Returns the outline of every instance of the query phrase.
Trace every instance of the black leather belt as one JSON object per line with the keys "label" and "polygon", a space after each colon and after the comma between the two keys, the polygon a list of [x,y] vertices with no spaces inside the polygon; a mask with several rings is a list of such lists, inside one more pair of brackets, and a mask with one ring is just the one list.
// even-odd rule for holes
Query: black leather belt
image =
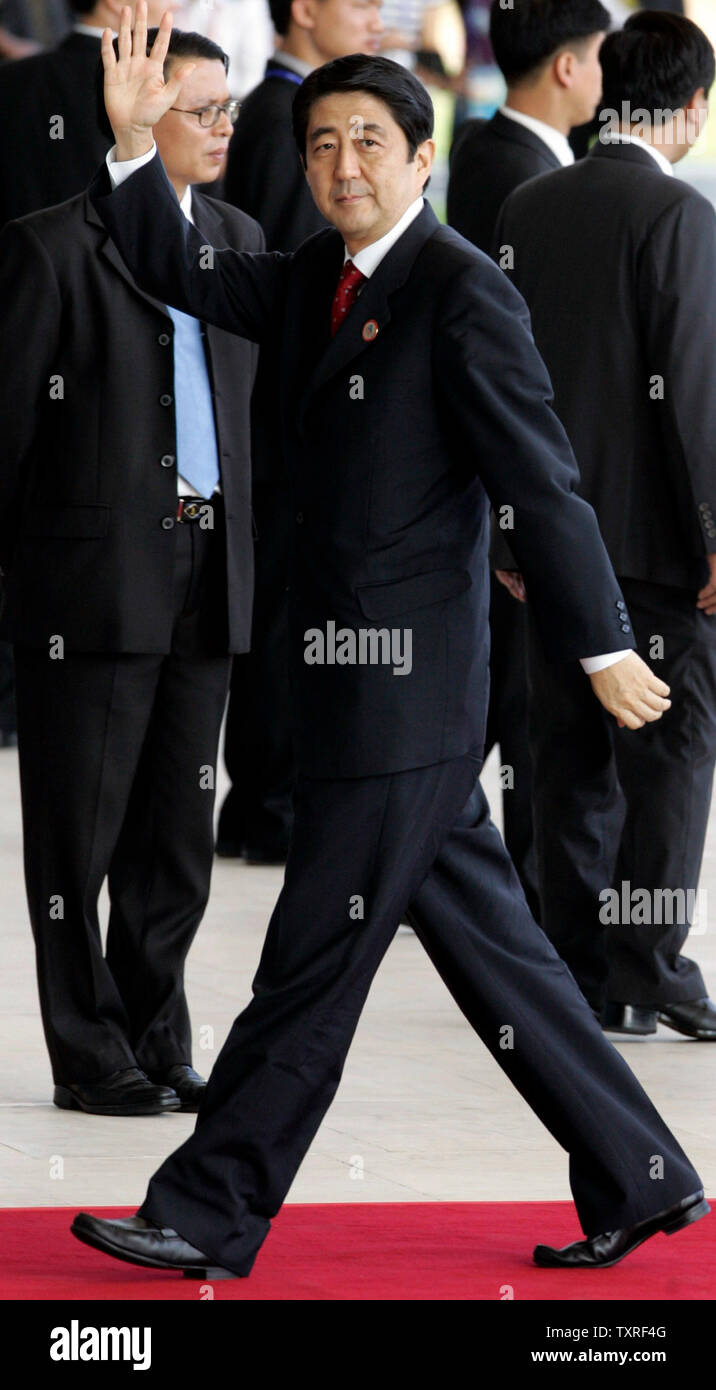
{"label": "black leather belt", "polygon": [[177,501],[176,521],[180,523],[198,522],[206,515],[205,508],[210,507],[216,510],[223,502],[222,493],[214,493],[211,499],[207,499],[194,496],[178,496]]}

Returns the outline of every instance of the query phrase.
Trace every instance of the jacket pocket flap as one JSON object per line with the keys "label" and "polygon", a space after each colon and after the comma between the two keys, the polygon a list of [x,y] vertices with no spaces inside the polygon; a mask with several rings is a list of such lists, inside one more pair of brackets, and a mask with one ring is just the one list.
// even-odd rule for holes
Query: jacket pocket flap
{"label": "jacket pocket flap", "polygon": [[359,587],[356,592],[360,608],[366,618],[379,620],[435,604],[463,592],[471,586],[471,576],[467,570],[437,570],[416,575],[393,582]]}
{"label": "jacket pocket flap", "polygon": [[111,508],[103,504],[81,505],[38,506],[29,508],[21,524],[21,535],[27,537],[100,538],[106,536]]}

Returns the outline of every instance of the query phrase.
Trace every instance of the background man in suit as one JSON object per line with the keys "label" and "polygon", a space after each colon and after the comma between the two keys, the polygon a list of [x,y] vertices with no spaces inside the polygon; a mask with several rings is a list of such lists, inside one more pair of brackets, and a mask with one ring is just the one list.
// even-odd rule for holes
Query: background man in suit
{"label": "background man in suit", "polygon": [[[225,731],[225,762],[232,785],[221,808],[216,852],[227,857],[244,855],[249,862],[284,862],[293,818],[291,796],[295,772],[291,741],[288,666],[287,564],[292,526],[276,396],[279,365],[266,350],[261,356],[253,401],[253,504],[257,530],[254,616],[251,651],[235,663]],[[229,150],[225,188],[225,197],[257,220],[265,233],[267,249],[290,252],[326,225],[311,196],[292,133],[291,114],[295,91],[309,71],[332,58],[354,52],[377,52],[382,26],[378,0],[271,0],[271,15],[282,46],[268,62],[264,79],[243,102]]]}
{"label": "background man in suit", "polygon": [[[93,96],[103,27],[117,25],[121,6],[114,0],[98,0],[98,4],[76,0],[77,24],[55,49],[0,66],[0,108],[5,113],[0,144],[0,229],[9,220],[68,199],[86,189],[89,180],[108,147],[107,136],[95,118]],[[0,746],[17,742],[11,645],[0,641]],[[155,0],[149,6],[152,22],[158,22],[163,7]]]}
{"label": "background man in suit", "polygon": [[[447,201],[448,222],[483,251],[491,254],[497,218],[506,196],[526,180],[574,162],[568,138],[570,130],[593,116],[601,95],[602,76],[597,53],[611,20],[600,0],[520,0],[507,10],[494,0],[490,11],[490,38],[495,58],[508,86],[505,105],[488,121],[473,120],[460,129],[452,155]],[[496,573],[490,578],[491,684],[485,755],[498,743],[502,764],[511,769],[513,784],[503,792],[504,838],[534,915],[540,920],[532,822],[532,778],[527,731],[526,621],[524,613],[512,600]]]}
{"label": "background man in suit", "polygon": [[[60,206],[7,225],[1,240],[1,290],[5,316],[0,355],[5,436],[0,488],[0,557],[9,585],[5,630],[14,642],[27,893],[36,945],[41,1006],[58,1106],[106,1114],[149,1114],[172,1108],[196,1109],[203,1083],[191,1067],[191,1036],[183,983],[184,960],[207,901],[213,852],[213,776],[232,653],[248,647],[252,592],[249,405],[257,352],[251,344],[167,308],[138,289],[85,193]],[[192,218],[206,244],[256,250],[264,245],[260,229],[244,214],[191,192],[191,185],[219,176],[230,134],[224,54],[209,39],[176,31],[167,65],[191,54],[195,70],[156,131],[182,217]],[[106,876],[112,900],[105,959],[102,953],[96,899]]]}
{"label": "background man in suit", "polygon": [[[120,33],[119,64],[104,38],[106,102],[118,142],[90,193],[143,283],[227,328],[282,342],[281,402],[295,513],[290,642],[297,756],[296,816],[283,889],[269,927],[251,1003],[237,1019],[211,1075],[194,1135],[160,1167],[140,1215],[115,1222],[80,1214],[72,1227],[79,1238],[132,1262],[196,1273],[210,1266],[246,1275],[332,1097],[374,974],[406,908],[448,987],[495,1057],[568,1152],[574,1197],[588,1238],[560,1252],[538,1247],[540,1264],[611,1264],[659,1229],[676,1229],[707,1211],[696,1173],[615,1049],[610,1046],[568,971],[532,918],[477,781],[487,705],[488,500],[516,508],[520,556],[531,578],[545,642],[555,659],[567,661],[611,648],[622,600],[591,509],[575,495],[575,461],[550,402],[549,380],[531,339],[524,303],[492,262],[437,220],[422,196],[434,154],[432,103],[416,77],[390,60],[350,55],[311,73],[294,99],[294,130],[317,206],[336,224],[287,257],[216,252],[210,272],[200,267],[201,238],[180,218],[152,139],[152,126],[179,97],[185,69],[165,84],[161,64],[172,16],[164,15],[154,53],[147,59],[139,5],[133,54],[128,15]],[[602,703],[633,728],[661,717],[668,689],[632,651],[589,677]],[[665,1159],[658,1189],[649,1174],[654,1152]],[[507,1023],[515,1046],[500,1046]]]}
{"label": "background man in suit", "polygon": [[[716,744],[716,633],[713,596],[716,577],[716,387],[716,218],[710,202],[673,176],[672,166],[687,153],[699,127],[714,76],[714,54],[706,37],[692,22],[674,14],[635,15],[601,49],[604,70],[603,137],[585,161],[519,189],[506,203],[498,231],[498,245],[512,248],[514,280],[530,306],[535,337],[554,384],[556,408],[573,444],[580,470],[579,492],[593,504],[631,615],[622,626],[680,694],[667,721],[633,738],[604,721],[577,678],[547,666],[531,614],[532,742],[536,838],[543,925],[596,1009],[606,1003],[605,1024],[625,1032],[654,1033],[658,1018],[693,1038],[716,1039],[716,1013],[697,965],[680,954],[691,920],[708,818]],[[610,889],[619,890],[619,910],[605,908]],[[655,111],[679,114],[671,123],[660,123]],[[622,124],[623,109],[636,119]],[[630,897],[641,892],[641,909]]]}

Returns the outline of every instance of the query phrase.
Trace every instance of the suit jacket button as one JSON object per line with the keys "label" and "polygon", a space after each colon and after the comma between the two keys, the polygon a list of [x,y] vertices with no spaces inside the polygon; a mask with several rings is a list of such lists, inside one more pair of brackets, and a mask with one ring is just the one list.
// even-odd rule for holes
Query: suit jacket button
{"label": "suit jacket button", "polygon": [[165,454],[160,458],[160,463],[163,468],[169,468],[173,466],[175,461],[175,456],[169,454]]}
{"label": "suit jacket button", "polygon": [[162,406],[165,407],[171,406],[173,402],[173,398],[169,393],[165,393],[160,396],[159,401]]}
{"label": "suit jacket button", "polygon": [[167,531],[173,529],[175,522],[174,518],[169,516],[165,516],[161,522],[162,528]]}
{"label": "suit jacket button", "polygon": [[303,513],[299,511],[296,515],[296,521],[298,524],[302,524],[304,520]]}
{"label": "suit jacket button", "polygon": [[170,344],[171,338],[169,334],[165,333],[161,333],[158,337],[157,342],[158,340],[159,345],[166,346]]}

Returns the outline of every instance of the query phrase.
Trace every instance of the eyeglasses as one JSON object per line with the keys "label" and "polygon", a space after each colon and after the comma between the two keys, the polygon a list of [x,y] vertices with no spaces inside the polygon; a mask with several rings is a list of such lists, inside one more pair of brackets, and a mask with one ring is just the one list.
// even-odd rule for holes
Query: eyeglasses
{"label": "eyeglasses", "polygon": [[235,124],[239,114],[240,102],[236,99],[231,99],[222,105],[214,104],[208,105],[198,110],[190,110],[172,107],[171,109],[182,113],[195,115],[198,119],[201,126],[205,128],[210,128],[217,124],[223,114],[228,115],[231,125]]}

